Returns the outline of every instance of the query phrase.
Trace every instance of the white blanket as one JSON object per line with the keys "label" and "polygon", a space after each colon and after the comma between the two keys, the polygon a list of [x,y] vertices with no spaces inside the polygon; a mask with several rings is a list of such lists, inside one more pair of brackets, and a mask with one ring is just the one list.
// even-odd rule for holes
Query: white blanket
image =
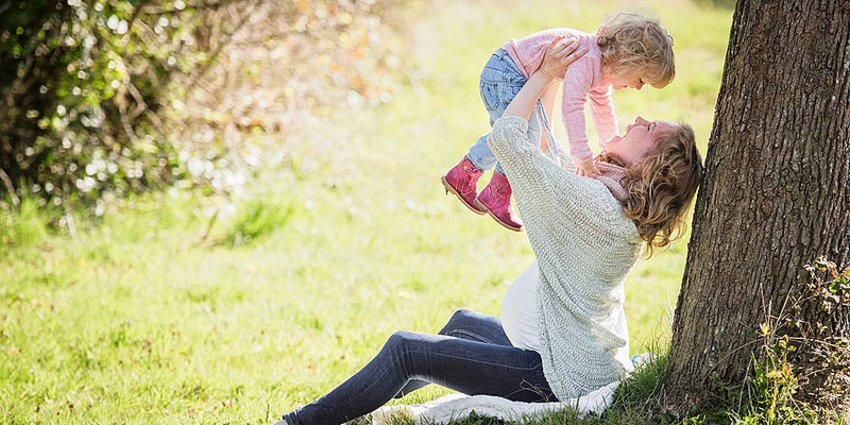
{"label": "white blanket", "polygon": [[374,425],[388,425],[393,423],[396,418],[412,419],[415,424],[445,424],[454,419],[466,418],[474,411],[478,415],[510,421],[518,421],[530,417],[538,417],[570,407],[576,410],[580,417],[584,417],[587,413],[601,414],[610,405],[619,382],[613,382],[608,385],[581,397],[560,402],[548,403],[528,403],[512,401],[499,397],[483,395],[469,396],[461,394],[451,394],[427,403],[415,405],[401,405],[385,406],[372,413],[371,420]]}

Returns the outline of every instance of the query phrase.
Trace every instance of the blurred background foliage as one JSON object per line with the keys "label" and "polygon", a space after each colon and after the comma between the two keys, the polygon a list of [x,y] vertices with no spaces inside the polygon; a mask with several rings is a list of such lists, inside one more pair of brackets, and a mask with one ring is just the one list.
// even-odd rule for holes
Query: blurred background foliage
{"label": "blurred background foliage", "polygon": [[110,200],[162,187],[199,187],[211,193],[228,195],[238,190],[258,169],[280,158],[264,152],[257,133],[287,134],[288,129],[303,119],[322,119],[335,111],[334,106],[374,105],[389,102],[393,89],[393,71],[401,67],[401,58],[390,53],[400,45],[394,39],[392,11],[404,7],[408,1],[309,0],[287,1],[259,0],[26,0],[1,3],[0,14],[0,196],[3,209],[19,206],[21,197],[33,197],[41,207],[51,205],[61,211],[79,203],[100,216]]}

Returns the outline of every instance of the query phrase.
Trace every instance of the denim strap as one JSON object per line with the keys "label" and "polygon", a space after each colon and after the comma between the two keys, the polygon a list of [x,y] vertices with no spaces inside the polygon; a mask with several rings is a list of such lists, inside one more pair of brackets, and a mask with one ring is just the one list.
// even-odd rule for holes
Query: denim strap
{"label": "denim strap", "polygon": [[535,109],[539,118],[539,120],[542,124],[543,128],[541,130],[546,134],[549,144],[549,149],[547,154],[553,159],[558,166],[561,166],[561,160],[559,152],[559,148],[550,127],[547,115],[543,106],[542,101],[538,99],[537,104]]}

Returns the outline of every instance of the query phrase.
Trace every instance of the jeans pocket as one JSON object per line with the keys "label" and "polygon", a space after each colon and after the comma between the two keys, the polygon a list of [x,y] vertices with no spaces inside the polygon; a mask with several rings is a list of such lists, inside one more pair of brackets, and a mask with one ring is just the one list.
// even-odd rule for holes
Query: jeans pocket
{"label": "jeans pocket", "polygon": [[509,84],[521,86],[527,82],[527,78],[509,56],[504,56],[506,57],[501,58],[501,67],[503,70],[503,80]]}
{"label": "jeans pocket", "polygon": [[502,110],[506,109],[509,104],[522,88],[524,84],[502,84],[500,96],[500,101],[502,105]]}
{"label": "jeans pocket", "polygon": [[498,85],[492,83],[480,82],[480,92],[482,100],[487,110],[490,112],[498,111],[500,104],[500,98],[499,94]]}
{"label": "jeans pocket", "polygon": [[541,401],[550,402],[557,402],[558,400],[552,391],[544,372],[542,362],[538,354],[532,363],[533,371],[532,373],[534,377],[532,383],[535,387],[541,396]]}

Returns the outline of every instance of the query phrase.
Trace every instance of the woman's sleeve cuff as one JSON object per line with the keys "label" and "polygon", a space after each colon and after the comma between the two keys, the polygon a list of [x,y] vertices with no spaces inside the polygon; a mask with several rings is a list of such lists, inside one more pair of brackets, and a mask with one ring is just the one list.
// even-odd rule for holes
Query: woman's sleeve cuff
{"label": "woman's sleeve cuff", "polygon": [[510,130],[515,129],[520,130],[523,132],[527,132],[528,126],[528,121],[523,118],[519,116],[506,116],[498,119],[494,124],[493,128],[495,129],[499,127],[505,130]]}

